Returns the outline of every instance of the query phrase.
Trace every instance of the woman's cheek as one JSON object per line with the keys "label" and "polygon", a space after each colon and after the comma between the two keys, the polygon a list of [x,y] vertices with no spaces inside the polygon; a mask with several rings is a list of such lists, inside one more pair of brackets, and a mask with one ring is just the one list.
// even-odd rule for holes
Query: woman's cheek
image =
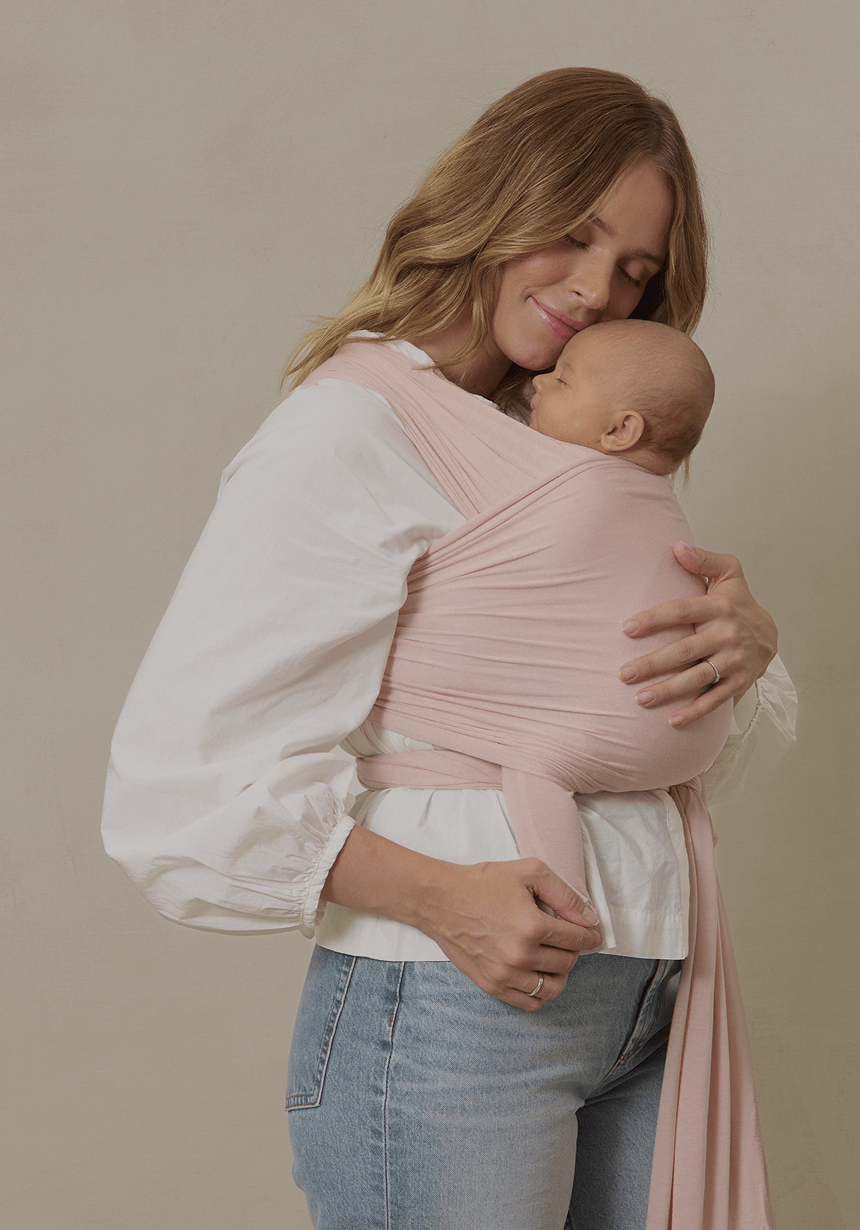
{"label": "woman's cheek", "polygon": [[528,255],[512,260],[505,268],[510,270],[520,280],[540,286],[547,286],[557,281],[563,281],[568,274],[569,259],[572,250],[563,244],[553,244]]}

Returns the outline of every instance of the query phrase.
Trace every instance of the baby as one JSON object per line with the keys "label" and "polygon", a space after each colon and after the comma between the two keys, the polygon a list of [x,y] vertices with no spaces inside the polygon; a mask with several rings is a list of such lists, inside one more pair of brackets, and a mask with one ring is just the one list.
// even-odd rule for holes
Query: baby
{"label": "baby", "polygon": [[534,376],[531,427],[545,435],[607,454],[615,454],[655,474],[672,474],[697,445],[714,399],[714,377],[704,354],[688,336],[668,326],[645,320],[622,320],[598,324],[581,331],[566,344],[553,372]]}

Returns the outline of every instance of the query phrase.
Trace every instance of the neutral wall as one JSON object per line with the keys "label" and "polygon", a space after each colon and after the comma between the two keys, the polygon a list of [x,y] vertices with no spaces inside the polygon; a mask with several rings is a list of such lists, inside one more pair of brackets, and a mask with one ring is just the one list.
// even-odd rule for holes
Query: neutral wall
{"label": "neutral wall", "polygon": [[109,737],[126,689],[212,503],[220,471],[275,403],[281,362],[312,315],[337,309],[369,268],[384,222],[434,156],[498,94],[537,71],[573,62],[620,69],[663,91],[676,106],[699,158],[714,230],[713,293],[699,337],[717,370],[718,403],[686,497],[700,543],[741,556],[755,593],[779,618],[784,656],[802,693],[801,746],[768,786],[719,814],[720,858],[750,1019],[774,1196],[782,1230],[856,1225],[857,1167],[850,1140],[856,1105],[855,769],[857,738],[857,358],[857,9],[853,1],[609,0],[325,1],[281,0],[6,0],[2,82],[8,89],[3,227],[8,311],[4,328],[4,593],[9,611],[3,881],[5,1095],[3,1221],[16,1230],[238,1230],[310,1225],[291,1183],[282,1099],[289,1031],[310,946],[295,934],[245,939],[190,932],[159,919],[100,851],[97,818]]}

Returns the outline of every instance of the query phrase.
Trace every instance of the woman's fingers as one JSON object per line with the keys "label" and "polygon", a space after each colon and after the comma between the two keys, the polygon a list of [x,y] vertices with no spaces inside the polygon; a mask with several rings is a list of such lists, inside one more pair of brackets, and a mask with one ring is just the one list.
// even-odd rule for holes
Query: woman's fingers
{"label": "woman's fingers", "polygon": [[[694,633],[623,665],[618,676],[624,683],[641,685],[636,692],[637,703],[649,708],[684,702],[667,717],[672,726],[683,726],[704,716],[729,699],[741,697],[764,672],[776,652],[776,628],[770,616],[753,600],[737,558],[703,551],[678,543],[672,548],[677,559],[689,571],[708,577],[708,593],[702,596],[671,601],[632,616],[622,628],[628,636],[635,637],[670,628],[693,625]],[[648,680],[670,672],[672,677],[649,685]]]}
{"label": "woman's fingers", "polygon": [[682,541],[673,544],[673,553],[678,562],[689,572],[707,578],[710,587],[729,577],[738,577],[743,579],[743,571],[739,561],[735,556],[728,554],[721,554],[690,546]]}
{"label": "woman's fingers", "polygon": [[[552,917],[557,917],[580,928],[594,928],[599,921],[598,916],[590,902],[586,901],[540,861],[536,859],[523,860],[523,866],[533,868],[532,873],[527,875],[526,883],[542,910]],[[563,942],[557,946],[565,947]]]}
{"label": "woman's fingers", "polygon": [[535,1011],[545,1003],[552,1002],[560,996],[566,986],[568,973],[560,975],[541,970],[529,970],[519,980],[517,986],[501,988],[499,992],[489,991],[494,997],[527,1011]]}
{"label": "woman's fingers", "polygon": [[[535,1011],[544,1003],[553,1001],[560,995],[566,985],[567,975],[561,978],[535,971],[530,978],[531,986],[512,993],[512,998],[506,1001],[523,1008],[527,1011]],[[524,999],[530,1002],[522,1002]]]}
{"label": "woman's fingers", "polygon": [[[453,867],[446,883],[443,906],[435,926],[428,931],[453,963],[485,992],[516,1007],[531,1011],[560,994],[579,953],[599,946],[602,938],[596,929],[541,910],[536,899],[551,900],[570,914],[587,916],[581,902],[563,882],[536,859]],[[545,980],[536,995],[531,995],[541,977]]]}
{"label": "woman's fingers", "polygon": [[451,956],[452,962],[487,994],[513,1006],[531,1012],[535,1011],[545,1003],[556,999],[565,988],[569,970],[557,975],[544,970],[532,969],[513,969],[505,976],[490,976],[479,962],[464,960]]}
{"label": "woman's fingers", "polygon": [[[724,638],[720,637],[721,628],[702,623],[702,630],[673,642],[625,664],[618,673],[624,683],[633,683],[670,671],[678,671],[694,664],[714,653],[722,652],[725,648],[723,641],[730,631],[729,624],[724,629]],[[699,615],[703,620],[708,614],[707,610]],[[684,680],[689,684],[695,680]]]}
{"label": "woman's fingers", "polygon": [[[677,643],[682,647],[668,646],[666,655],[661,651],[648,655],[630,664],[636,674],[622,670],[620,677],[626,682],[640,684],[635,693],[636,703],[647,708],[681,706],[667,713],[667,719],[672,726],[686,725],[706,715],[727,701],[743,695],[766,668],[770,658],[767,652],[758,654],[752,646],[731,647],[731,627],[726,628],[726,635],[722,643],[715,643],[717,626],[707,625],[709,631]],[[649,677],[674,670],[670,677],[650,684]],[[719,682],[714,672],[719,672]]]}
{"label": "woman's fingers", "polygon": [[651,708],[679,704],[680,700],[689,697],[691,692],[697,692],[697,698],[667,712],[667,720],[670,725],[677,728],[702,718],[736,695],[742,695],[746,689],[740,684],[740,691],[735,692],[735,677],[731,675],[715,684],[715,676],[708,660],[666,682],[671,686],[655,685],[636,693],[635,699],[642,707]]}

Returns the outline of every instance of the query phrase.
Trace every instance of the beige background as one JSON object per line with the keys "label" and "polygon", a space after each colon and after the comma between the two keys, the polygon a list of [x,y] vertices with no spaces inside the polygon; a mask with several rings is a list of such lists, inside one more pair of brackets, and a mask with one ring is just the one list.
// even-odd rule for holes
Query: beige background
{"label": "beige background", "polygon": [[802,694],[801,746],[768,787],[720,813],[720,856],[753,1037],[775,1201],[782,1230],[852,1228],[858,1207],[856,1149],[856,811],[858,332],[857,8],[853,1],[501,0],[319,0],[72,0],[6,0],[2,82],[8,91],[2,239],[7,297],[3,469],[8,664],[3,868],[4,1006],[4,1223],[15,1230],[272,1230],[310,1225],[291,1183],[282,1099],[289,1031],[310,946],[296,934],[244,939],[189,932],[159,919],[101,852],[97,827],[108,740],[126,689],[213,501],[220,471],[275,403],[281,363],[312,314],[337,310],[368,269],[385,221],[436,154],[498,94],[538,71],[573,62],[620,69],[663,91],[677,108],[699,159],[714,230],[713,294],[699,337],[717,371],[718,399],[687,501],[700,542],[741,557],[756,594],[779,617],[783,652]]}

